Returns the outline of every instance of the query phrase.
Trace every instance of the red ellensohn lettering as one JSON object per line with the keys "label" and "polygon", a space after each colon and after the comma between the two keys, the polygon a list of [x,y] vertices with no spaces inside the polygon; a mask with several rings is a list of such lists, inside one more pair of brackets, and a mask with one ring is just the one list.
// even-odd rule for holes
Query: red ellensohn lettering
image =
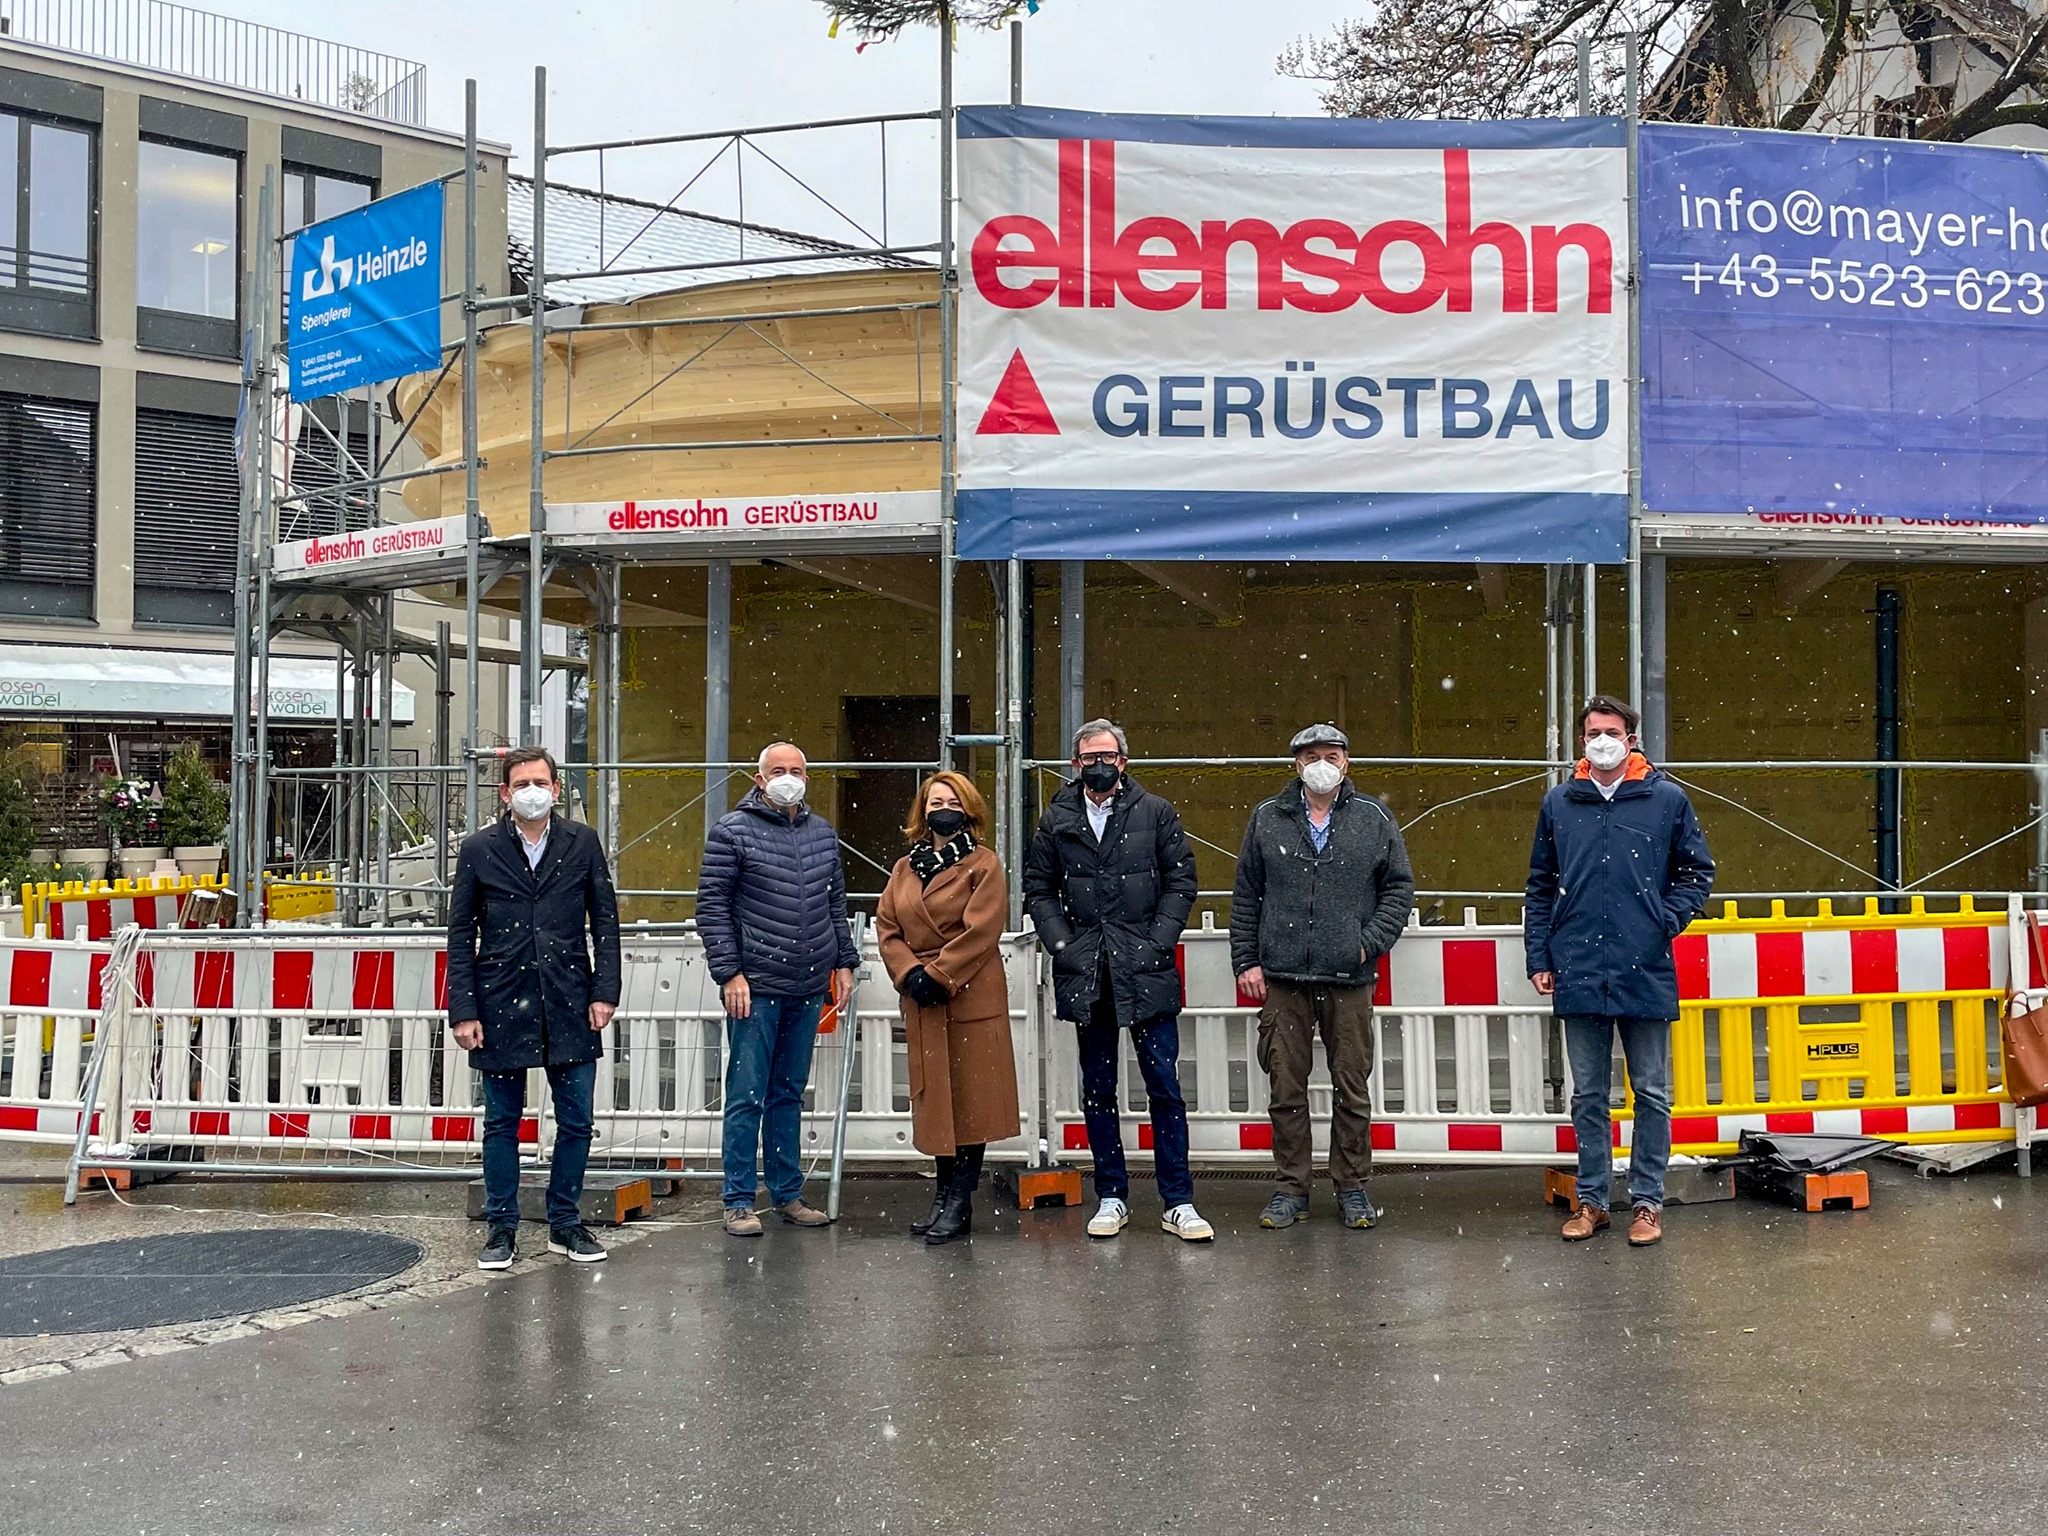
{"label": "red ellensohn lettering", "polygon": [[[970,269],[980,296],[1002,309],[1029,309],[1053,299],[1060,308],[1113,308],[1120,301],[1148,311],[1173,311],[1199,299],[1201,309],[1226,309],[1230,303],[1229,262],[1236,246],[1254,256],[1257,308],[1334,314],[1362,301],[1388,313],[1418,313],[1442,303],[1450,314],[1472,312],[1474,258],[1483,248],[1499,269],[1501,313],[1558,313],[1561,257],[1571,250],[1586,269],[1585,314],[1613,312],[1613,251],[1607,232],[1593,223],[1517,227],[1503,222],[1472,223],[1469,150],[1445,149],[1443,229],[1395,218],[1361,228],[1336,218],[1306,218],[1281,229],[1264,219],[1205,220],[1197,228],[1173,217],[1147,216],[1117,227],[1115,142],[1062,140],[1058,147],[1057,230],[1029,214],[1006,214],[988,221],[970,243]],[[1383,275],[1386,253],[1396,246],[1410,247],[1421,256],[1421,277],[1413,288],[1394,288]]]}
{"label": "red ellensohn lettering", "polygon": [[609,530],[631,532],[669,531],[698,528],[723,528],[730,525],[730,508],[722,504],[707,503],[700,498],[693,503],[645,506],[628,499],[621,508],[608,513],[607,524]]}

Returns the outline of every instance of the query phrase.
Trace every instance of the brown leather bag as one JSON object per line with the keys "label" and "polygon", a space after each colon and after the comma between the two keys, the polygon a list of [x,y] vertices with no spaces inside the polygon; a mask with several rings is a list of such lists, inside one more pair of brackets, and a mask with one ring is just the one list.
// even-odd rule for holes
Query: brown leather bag
{"label": "brown leather bag", "polygon": [[[2013,977],[2013,990],[2002,1020],[2005,1092],[2016,1106],[2029,1107],[2048,1103],[2048,1003],[2027,1009],[2026,975]],[[2024,914],[2032,954],[2044,978],[2048,980],[2048,939],[2044,939],[2039,913],[2030,910]]]}

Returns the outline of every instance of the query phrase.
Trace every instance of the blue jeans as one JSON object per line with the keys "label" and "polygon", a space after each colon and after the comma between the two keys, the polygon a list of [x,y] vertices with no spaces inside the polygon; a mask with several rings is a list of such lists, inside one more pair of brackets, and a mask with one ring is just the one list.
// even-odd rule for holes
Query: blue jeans
{"label": "blue jeans", "polygon": [[823,994],[802,998],[764,996],[755,993],[748,1017],[727,1019],[728,1054],[723,1125],[724,1204],[752,1208],[755,1200],[755,1151],[758,1143],[770,1198],[778,1207],[796,1200],[802,1192],[803,1176],[799,1152],[803,1095],[808,1081],[820,1018],[827,998]]}
{"label": "blue jeans", "polygon": [[[1169,1014],[1135,1025],[1131,1033],[1148,1096],[1159,1194],[1166,1209],[1192,1201],[1193,1187],[1189,1167],[1189,1143],[1185,1104],[1177,1073],[1178,1015]],[[1129,1180],[1121,1137],[1117,1082],[1121,1029],[1114,1021],[1114,1003],[1099,1004],[1092,1022],[1077,1027],[1085,1122],[1094,1165],[1096,1197],[1128,1200]]]}
{"label": "blue jeans", "polygon": [[1610,1202],[1612,1156],[1610,1098],[1613,1037],[1618,1030],[1634,1095],[1634,1118],[1630,1157],[1629,1182],[1632,1204],[1661,1209],[1671,1146],[1671,1026],[1667,1021],[1650,1019],[1569,1018],[1562,1021],[1574,1084],[1571,1111],[1578,1149],[1578,1200],[1605,1210]]}
{"label": "blue jeans", "polygon": [[[598,1062],[592,1061],[545,1068],[553,1103],[556,1132],[546,1202],[548,1224],[554,1229],[580,1224],[579,1205],[592,1135],[592,1103]],[[489,1226],[515,1226],[519,1221],[519,1128],[525,1105],[526,1072],[481,1074],[484,1100],[483,1165],[486,1194],[485,1217]]]}

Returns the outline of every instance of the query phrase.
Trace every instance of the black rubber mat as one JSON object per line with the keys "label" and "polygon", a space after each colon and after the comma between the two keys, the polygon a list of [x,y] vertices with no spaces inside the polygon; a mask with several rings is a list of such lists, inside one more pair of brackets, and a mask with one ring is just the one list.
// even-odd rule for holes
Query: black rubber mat
{"label": "black rubber mat", "polygon": [[182,1234],[83,1245],[0,1259],[0,1337],[126,1330],[293,1306],[336,1295],[397,1274],[421,1258],[421,1246],[383,1233],[314,1229],[265,1229]]}

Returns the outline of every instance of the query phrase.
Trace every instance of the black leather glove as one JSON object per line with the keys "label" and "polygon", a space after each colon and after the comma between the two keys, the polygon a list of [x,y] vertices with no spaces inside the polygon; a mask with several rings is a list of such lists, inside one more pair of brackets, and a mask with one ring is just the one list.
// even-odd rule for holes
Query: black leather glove
{"label": "black leather glove", "polygon": [[921,1006],[930,1007],[942,1006],[949,1000],[950,994],[946,988],[929,976],[924,967],[920,965],[912,968],[905,976],[901,990]]}

